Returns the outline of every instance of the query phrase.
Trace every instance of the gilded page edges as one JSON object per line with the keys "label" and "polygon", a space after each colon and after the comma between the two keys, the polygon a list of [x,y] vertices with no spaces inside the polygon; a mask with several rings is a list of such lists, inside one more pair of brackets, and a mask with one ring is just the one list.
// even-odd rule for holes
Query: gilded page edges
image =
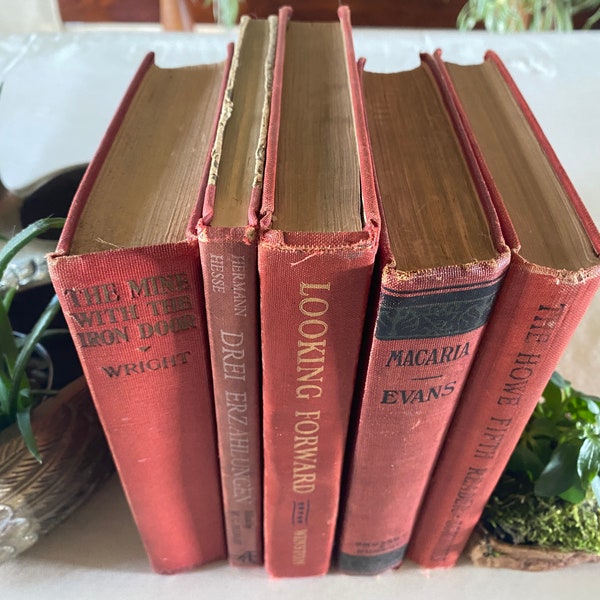
{"label": "gilded page edges", "polygon": [[265,76],[263,106],[260,132],[255,157],[255,175],[253,183],[253,187],[262,187],[264,172],[265,158],[272,91],[273,81],[273,74],[277,36],[277,32],[278,16],[272,15],[268,18],[269,34],[268,47],[264,67],[264,78]]}
{"label": "gilded page edges", "polygon": [[265,168],[266,154],[270,116],[271,100],[273,84],[274,65],[276,52],[278,25],[278,19],[277,15],[270,15],[268,19],[269,38],[264,67],[264,95],[260,129],[255,156],[255,171],[251,196],[248,211],[248,226],[245,238],[249,243],[254,243],[258,238],[256,230],[259,224],[258,216],[260,209]]}
{"label": "gilded page edges", "polygon": [[81,216],[88,198],[103,165],[132,102],[139,88],[147,73],[155,64],[155,53],[148,53],[144,58],[130,83],[104,136],[88,168],[76,193],[69,212],[68,217],[62,231],[55,251],[50,258],[54,258],[68,255],[71,249],[71,244]]}
{"label": "gilded page edges", "polygon": [[538,141],[547,159],[567,194],[578,216],[581,221],[596,255],[600,257],[600,234],[591,216],[583,203],[572,182],[542,129],[538,121],[502,60],[495,52],[488,50],[485,55],[485,61],[492,63],[496,68],[504,80],[507,86]]}
{"label": "gilded page edges", "polygon": [[273,216],[275,192],[274,188],[275,184],[277,162],[280,121],[281,117],[282,87],[285,57],[286,35],[287,25],[292,15],[292,9],[288,6],[284,6],[279,9],[276,27],[277,31],[274,51],[269,115],[268,122],[268,143],[266,151],[263,178],[263,188],[260,213],[260,228],[266,232],[271,226]]}
{"label": "gilded page edges", "polygon": [[220,161],[223,145],[224,133],[228,122],[233,112],[233,92],[235,85],[237,69],[239,64],[240,50],[242,46],[247,25],[250,19],[246,16],[241,16],[238,41],[235,45],[223,98],[220,114],[217,124],[215,138],[211,155],[211,163],[208,178],[208,185],[212,186],[216,185]]}
{"label": "gilded page edges", "polygon": [[351,97],[360,173],[361,199],[363,215],[363,220],[365,228],[373,230],[373,235],[378,237],[381,218],[379,214],[377,199],[375,179],[371,146],[369,141],[361,78],[366,60],[362,57],[357,63],[354,50],[350,10],[348,6],[342,4],[337,12],[341,27],[346,61],[346,65]]}

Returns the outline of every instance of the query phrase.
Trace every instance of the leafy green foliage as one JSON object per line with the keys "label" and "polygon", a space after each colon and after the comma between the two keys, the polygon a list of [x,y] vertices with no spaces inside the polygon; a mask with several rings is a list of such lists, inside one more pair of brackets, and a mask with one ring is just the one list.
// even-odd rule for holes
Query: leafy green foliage
{"label": "leafy green foliage", "polygon": [[[9,318],[9,310],[17,292],[16,288],[9,288],[0,300],[0,346],[2,350],[0,357],[0,430],[16,422],[30,452],[41,462],[31,425],[31,412],[39,398],[37,391],[32,386],[26,372],[27,365],[37,345],[44,336],[55,332],[47,329],[60,308],[56,296],[52,298],[32,329],[23,339],[19,340],[15,337]],[[64,218],[46,218],[33,223],[8,240],[0,250],[0,281],[16,253],[42,233],[50,229],[61,229],[64,223]]]}
{"label": "leafy green foliage", "polygon": [[[600,399],[580,392],[573,388],[569,382],[555,372],[545,389],[543,398],[536,407],[507,466],[507,475],[519,480],[524,485],[531,484],[535,494],[541,497],[557,496],[572,503],[582,502],[589,490],[593,492],[599,489],[600,455]],[[596,495],[598,502],[600,502],[600,495]]]}
{"label": "leafy green foliage", "polygon": [[595,11],[587,20],[584,25],[584,29],[588,29],[600,19],[600,0],[469,0],[462,8],[457,19],[457,27],[461,30],[472,30],[479,24],[483,24],[486,30],[497,32],[512,32],[528,30],[537,31],[555,30],[560,31],[571,31],[573,27],[573,17],[584,11]]}
{"label": "leafy green foliage", "polygon": [[484,512],[483,520],[500,538],[516,543],[527,543],[600,553],[600,398],[582,393],[573,388],[570,382],[555,373],[547,385],[542,398],[536,407]]}
{"label": "leafy green foliage", "polygon": [[212,5],[213,7],[213,15],[216,22],[229,26],[235,25],[239,14],[239,8],[240,0],[205,0],[205,6]]}

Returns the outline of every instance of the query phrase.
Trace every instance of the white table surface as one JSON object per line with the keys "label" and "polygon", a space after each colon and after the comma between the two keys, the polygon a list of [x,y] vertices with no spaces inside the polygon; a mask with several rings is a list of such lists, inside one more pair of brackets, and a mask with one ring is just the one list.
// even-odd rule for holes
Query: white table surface
{"label": "white table surface", "polygon": [[[465,560],[451,570],[425,571],[407,562],[400,570],[373,577],[351,577],[337,574],[298,580],[270,580],[261,568],[236,569],[221,563],[176,576],[158,576],[150,570],[117,479],[113,478],[78,512],[17,559],[0,566],[0,596],[1,600],[56,599],[67,600],[175,598],[339,598],[484,599],[575,598],[579,600],[599,597],[600,565],[586,565],[545,573],[526,573],[473,567]],[[236,31],[207,26],[192,34],[160,33],[143,29],[96,31],[76,30],[58,34],[37,34],[0,37],[0,81],[4,82],[0,99],[0,175],[7,188],[22,191],[55,170],[89,161],[135,69],[146,52],[155,50],[158,65],[173,66],[223,59],[226,43],[236,38]],[[596,222],[600,224],[600,65],[600,32],[564,34],[519,34],[500,36],[477,31],[466,34],[444,30],[356,29],[354,38],[357,56],[366,56],[368,69],[390,71],[416,67],[419,52],[442,48],[446,59],[464,63],[480,61],[486,48],[494,49],[507,64]],[[600,396],[600,346],[600,301],[597,297],[560,362],[560,371],[582,389]]]}

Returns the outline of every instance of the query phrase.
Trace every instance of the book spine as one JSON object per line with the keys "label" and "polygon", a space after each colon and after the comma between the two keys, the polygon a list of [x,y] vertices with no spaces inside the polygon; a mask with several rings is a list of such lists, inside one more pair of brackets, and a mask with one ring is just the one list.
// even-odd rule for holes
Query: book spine
{"label": "book spine", "polygon": [[508,262],[506,255],[496,261],[472,266],[466,269],[433,270],[403,278],[393,269],[384,269],[374,329],[365,365],[364,382],[356,416],[354,438],[349,445],[349,466],[346,476],[345,502],[340,523],[338,567],[346,573],[373,574],[398,566],[402,561],[421,501],[441,444],[475,355]]}
{"label": "book spine", "polygon": [[269,231],[259,243],[259,277],[260,281],[263,372],[264,504],[265,565],[269,573],[277,577],[324,575],[329,569],[340,494],[341,472],[364,317],[375,249],[371,239],[357,232],[355,242],[344,247],[331,235],[299,234],[307,243],[290,244],[285,242],[283,232]]}
{"label": "book spine", "polygon": [[200,229],[199,242],[204,284],[208,331],[211,357],[226,532],[229,562],[235,566],[262,564],[262,522],[261,401],[260,378],[261,373],[258,306],[258,278],[256,232],[250,227],[250,240],[243,229],[205,228]]}
{"label": "book spine", "polygon": [[49,259],[49,271],[74,342],[138,529],[154,570],[163,573],[179,572],[225,556],[225,547],[214,419],[199,257],[197,243],[182,242],[152,247],[121,249],[78,256],[53,255]]}
{"label": "book spine", "polygon": [[537,268],[514,255],[475,362],[451,425],[429,486],[408,551],[409,558],[426,567],[449,567],[456,563],[515,447],[525,426],[573,332],[598,288],[598,277],[586,277],[581,274],[554,272]]}

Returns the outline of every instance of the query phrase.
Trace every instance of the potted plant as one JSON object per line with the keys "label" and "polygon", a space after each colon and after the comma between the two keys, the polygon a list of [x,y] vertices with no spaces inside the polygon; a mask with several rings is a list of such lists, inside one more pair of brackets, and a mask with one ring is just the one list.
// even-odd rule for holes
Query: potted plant
{"label": "potted plant", "polygon": [[242,0],[205,0],[205,5],[212,5],[215,22],[230,26],[236,23],[239,15],[240,1]]}
{"label": "potted plant", "polygon": [[[43,311],[33,329],[24,337],[17,336],[12,328],[9,317],[9,310],[17,292],[17,287],[9,287],[3,297],[0,306],[0,344],[2,348],[2,361],[0,365],[0,430],[5,428],[9,424],[16,422],[27,447],[37,460],[41,461],[31,428],[31,411],[40,397],[48,393],[46,382],[36,385],[28,375],[27,370],[31,358],[37,346],[44,335],[49,335],[54,332],[48,330],[49,325],[60,309],[55,295]],[[10,239],[0,251],[0,280],[17,253],[31,241],[49,229],[61,228],[64,222],[64,218],[46,218],[33,223]]]}
{"label": "potted plant", "polygon": [[488,31],[503,32],[522,31],[526,30],[539,31],[555,30],[560,31],[569,31],[573,29],[573,17],[582,13],[591,14],[583,24],[583,29],[590,29],[600,18],[600,1],[595,0],[468,0],[459,13],[457,20],[457,27],[461,30],[472,30],[481,23]]}
{"label": "potted plant", "polygon": [[164,29],[175,31],[192,31],[194,24],[194,16],[201,16],[205,18],[208,16],[206,13],[209,7],[212,7],[212,17],[216,23],[230,27],[234,25],[238,20],[240,9],[240,3],[244,0],[189,0],[185,1],[177,0],[160,0],[159,4],[160,20]]}
{"label": "potted plant", "polygon": [[600,398],[579,392],[556,372],[548,384],[513,453],[505,471],[486,506],[469,552],[475,564],[531,570],[540,570],[560,567],[580,562],[600,562]]}
{"label": "potted plant", "polygon": [[[52,297],[29,332],[21,336],[13,330],[9,316],[10,307],[19,297],[17,288],[9,285],[0,298],[0,563],[26,549],[74,510],[113,469],[112,461],[83,376],[56,392],[51,389],[53,366],[31,362],[36,353],[47,362],[48,358],[39,345],[46,337],[62,333],[70,340],[68,333],[51,329],[50,325],[60,309],[56,296]],[[36,221],[8,240],[0,250],[0,281],[17,252],[45,231],[62,227],[64,218],[47,218]]]}

